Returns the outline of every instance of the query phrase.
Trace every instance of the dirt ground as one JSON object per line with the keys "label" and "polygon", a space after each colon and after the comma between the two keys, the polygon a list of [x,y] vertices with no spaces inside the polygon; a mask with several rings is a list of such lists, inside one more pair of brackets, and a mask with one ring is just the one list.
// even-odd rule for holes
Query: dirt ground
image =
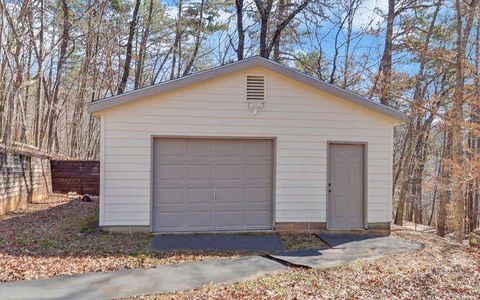
{"label": "dirt ground", "polygon": [[[199,261],[208,259],[231,258],[247,254],[262,254],[258,253],[169,252],[157,253],[150,251],[151,234],[133,234],[109,233],[100,231],[97,227],[98,221],[98,199],[91,202],[83,202],[79,200],[68,200],[65,195],[56,195],[41,203],[31,204],[25,209],[0,216],[0,282],[44,278],[56,276],[95,272],[137,268],[150,268],[160,264],[174,264],[192,261]],[[289,249],[316,248],[326,247],[320,240],[311,235],[281,235],[282,239]]]}
{"label": "dirt ground", "polygon": [[480,250],[454,244],[431,233],[415,231],[410,229],[396,227],[392,232],[392,237],[421,242],[425,244],[425,248],[413,254],[405,254],[383,258],[371,261],[359,261],[351,265],[324,270],[317,270],[301,268],[293,268],[274,274],[263,276],[257,279],[232,284],[212,285],[190,291],[172,294],[144,297],[140,299],[450,299],[480,299]]}

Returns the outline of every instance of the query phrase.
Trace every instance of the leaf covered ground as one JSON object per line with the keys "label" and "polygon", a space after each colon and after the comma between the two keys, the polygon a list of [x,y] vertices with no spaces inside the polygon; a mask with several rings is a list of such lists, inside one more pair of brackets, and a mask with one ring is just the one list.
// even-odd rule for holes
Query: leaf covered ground
{"label": "leaf covered ground", "polygon": [[146,268],[153,267],[158,264],[172,264],[190,261],[239,256],[235,253],[226,254],[206,253],[154,253],[149,248],[152,235],[136,233],[132,234],[108,233],[100,231],[97,227],[98,201],[88,202],[83,202],[79,200],[69,200],[63,195],[50,198],[47,203],[30,204],[27,208],[0,217],[0,281],[10,281],[43,278],[55,276],[133,268]]}
{"label": "leaf covered ground", "polygon": [[[231,258],[247,254],[263,254],[259,253],[232,252],[226,253],[202,252],[173,252],[157,253],[150,250],[152,235],[137,233],[132,234],[110,233],[100,231],[97,227],[98,221],[98,199],[91,202],[83,202],[79,200],[68,200],[65,195],[56,195],[41,203],[29,204],[27,208],[15,212],[0,216],[0,282],[44,278],[56,276],[134,268],[150,268],[160,264],[173,264],[210,259]],[[285,234],[280,236],[289,249],[318,248],[326,247],[323,243],[312,235],[289,235]]]}
{"label": "leaf covered ground", "polygon": [[480,250],[468,248],[451,243],[432,234],[400,228],[395,228],[392,233],[393,237],[421,242],[425,244],[425,248],[413,254],[405,254],[368,261],[359,261],[351,265],[324,270],[318,270],[299,268],[290,268],[284,271],[240,283],[217,285],[211,285],[195,290],[173,294],[143,297],[147,299],[480,299]]}

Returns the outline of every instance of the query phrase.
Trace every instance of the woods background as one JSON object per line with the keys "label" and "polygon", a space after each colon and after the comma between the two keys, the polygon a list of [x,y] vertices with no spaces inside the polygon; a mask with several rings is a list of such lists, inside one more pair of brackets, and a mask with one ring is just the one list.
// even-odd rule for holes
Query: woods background
{"label": "woods background", "polygon": [[395,134],[394,190],[396,202],[395,223],[400,224],[405,220],[436,226],[439,236],[455,230],[458,239],[478,226],[479,196],[479,165],[480,20],[478,0],[440,0],[432,1],[410,0],[199,0],[193,1],[111,0],[0,0],[0,142],[5,148],[28,144],[52,156],[85,159],[97,159],[99,146],[99,123],[86,113],[86,103],[187,75],[200,70],[257,55],[269,58],[325,81],[408,113],[406,125],[397,128]]}

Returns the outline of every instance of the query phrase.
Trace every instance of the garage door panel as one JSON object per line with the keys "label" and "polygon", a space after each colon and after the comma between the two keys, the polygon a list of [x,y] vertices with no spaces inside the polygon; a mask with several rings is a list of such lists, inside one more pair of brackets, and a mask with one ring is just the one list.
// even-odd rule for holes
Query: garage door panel
{"label": "garage door panel", "polygon": [[235,227],[245,223],[243,215],[244,216],[243,212],[239,211],[216,211],[215,217],[216,225],[216,226],[223,227]]}
{"label": "garage door panel", "polygon": [[217,165],[216,168],[216,172],[217,178],[221,180],[224,179],[242,179],[243,175],[243,169],[241,165]]}
{"label": "garage door panel", "polygon": [[264,188],[268,189],[268,192],[271,193],[271,189],[272,181],[270,180],[264,180],[260,179],[253,180],[255,179],[251,179],[249,180],[245,180],[244,183],[245,188]]}
{"label": "garage door panel", "polygon": [[232,156],[225,156],[221,157],[217,156],[215,158],[214,164],[218,166],[223,165],[230,165],[239,166],[245,163],[246,160],[242,157]]}
{"label": "garage door panel", "polygon": [[185,223],[184,219],[186,215],[181,212],[159,212],[157,216],[159,217],[156,221],[158,226],[162,228],[168,229],[169,228],[183,228]]}
{"label": "garage door panel", "polygon": [[270,203],[260,202],[251,202],[251,200],[248,204],[248,209],[244,210],[248,213],[258,211],[267,211],[271,209],[271,207]]}
{"label": "garage door panel", "polygon": [[211,202],[212,198],[213,192],[211,188],[206,188],[202,187],[198,188],[190,187],[186,189],[186,197],[185,202],[188,203],[203,203],[207,202],[207,203]]}
{"label": "garage door panel", "polygon": [[245,200],[249,202],[268,202],[270,195],[269,189],[266,187],[255,187],[251,188],[245,188]]}
{"label": "garage door panel", "polygon": [[272,149],[270,141],[249,141],[244,144],[246,157],[247,156],[255,157],[260,156],[260,157],[267,156],[271,156]]}
{"label": "garage door panel", "polygon": [[214,154],[214,145],[211,140],[192,139],[185,142],[187,143],[186,152],[185,154],[190,157],[199,156],[213,156]]}
{"label": "garage door panel", "polygon": [[195,189],[210,189],[209,187],[214,184],[214,180],[213,179],[211,180],[185,180],[182,182],[182,186],[186,188]]}
{"label": "garage door panel", "polygon": [[[207,139],[165,139],[155,139],[154,176],[154,202],[153,223],[154,231],[161,232],[201,231],[250,230],[271,229],[272,215],[272,142],[267,140]],[[161,151],[165,141],[167,141],[167,151]]]}
{"label": "garage door panel", "polygon": [[232,141],[230,140],[226,142],[220,141],[217,144],[217,153],[216,153],[219,158],[226,157],[232,158],[241,157],[242,155],[242,141]]}
{"label": "garage door panel", "polygon": [[163,201],[159,202],[160,201],[154,202],[154,206],[157,206],[161,204],[170,203],[176,203],[181,202],[185,198],[184,193],[184,189],[182,188],[155,188],[154,191],[154,198],[157,198],[162,197]]}
{"label": "garage door panel", "polygon": [[161,155],[163,159],[168,158],[168,156],[178,157],[176,156],[182,156],[182,155],[184,151],[185,143],[183,142],[179,142],[178,140],[170,139],[164,139],[162,142],[162,147],[155,147],[154,151],[154,155],[157,157]]}
{"label": "garage door panel", "polygon": [[243,188],[237,187],[239,188],[217,188],[216,191],[216,197],[215,201],[218,202],[226,201],[230,202],[234,201],[241,202],[244,198]]}
{"label": "garage door panel", "polygon": [[189,228],[211,228],[214,224],[214,212],[208,211],[204,211],[206,212],[191,212],[186,214],[186,227]]}
{"label": "garage door panel", "polygon": [[212,208],[214,203],[212,202],[198,202],[196,203],[185,203],[182,207],[183,212],[186,214],[200,212],[214,212],[214,210]]}
{"label": "garage door panel", "polygon": [[245,209],[245,205],[242,205],[242,203],[234,202],[228,202],[224,201],[226,202],[215,202],[214,205],[214,210],[217,211],[234,211],[238,212],[243,213],[244,209]]}
{"label": "garage door panel", "polygon": [[267,210],[263,211],[258,210],[256,211],[252,211],[245,214],[246,222],[247,223],[253,225],[263,226],[267,224],[269,224],[270,220],[266,217],[267,213],[266,215]]}
{"label": "garage door panel", "polygon": [[179,180],[184,178],[184,166],[179,164],[163,164],[161,165],[157,165],[156,167],[156,171],[158,175],[158,178],[162,178],[162,180],[167,180],[171,179],[175,180]]}
{"label": "garage door panel", "polygon": [[192,164],[186,166],[187,172],[187,180],[206,179],[211,179],[213,178],[214,170],[211,164]]}
{"label": "garage door panel", "polygon": [[271,177],[271,166],[269,165],[259,165],[247,164],[249,165],[245,165],[245,173],[246,179],[270,179]]}
{"label": "garage door panel", "polygon": [[157,215],[163,213],[179,213],[183,214],[184,213],[183,210],[179,210],[178,204],[176,203],[161,203],[163,204],[159,204],[154,207],[154,213]]}

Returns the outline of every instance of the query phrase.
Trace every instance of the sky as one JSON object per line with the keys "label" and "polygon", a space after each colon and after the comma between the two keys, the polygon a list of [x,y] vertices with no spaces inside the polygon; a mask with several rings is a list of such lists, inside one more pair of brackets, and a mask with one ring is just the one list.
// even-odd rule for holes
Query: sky
{"label": "sky", "polygon": [[[369,24],[375,29],[381,29],[377,36],[367,34],[362,36],[361,38],[355,39],[353,43],[356,55],[368,54],[370,64],[376,69],[383,49],[384,38],[383,34],[385,15],[388,10],[388,0],[363,0],[357,12],[353,22],[353,27],[354,31],[359,31],[366,28]],[[320,35],[327,35],[327,37],[322,43],[322,49],[326,58],[330,59],[333,57],[335,50],[334,40],[337,29],[331,22],[325,21],[322,25],[316,29]],[[167,7],[167,13],[174,19],[177,14],[177,6],[178,0],[163,0]],[[226,41],[226,33],[221,33],[211,36],[209,42],[212,48],[218,46],[218,40],[223,38]],[[301,52],[306,52],[313,51],[316,45],[309,45],[309,41],[305,41],[300,48],[294,50]],[[220,12],[219,20],[224,21],[229,20],[234,12],[233,6],[231,12]],[[245,15],[244,25],[245,27],[257,21],[255,20],[249,20]],[[236,24],[233,21],[230,26],[230,33],[234,33]],[[339,35],[339,43],[345,40],[345,33]],[[300,25],[296,28],[300,31],[305,28]],[[296,17],[301,17],[301,14]],[[251,0],[246,1],[251,2]]]}

